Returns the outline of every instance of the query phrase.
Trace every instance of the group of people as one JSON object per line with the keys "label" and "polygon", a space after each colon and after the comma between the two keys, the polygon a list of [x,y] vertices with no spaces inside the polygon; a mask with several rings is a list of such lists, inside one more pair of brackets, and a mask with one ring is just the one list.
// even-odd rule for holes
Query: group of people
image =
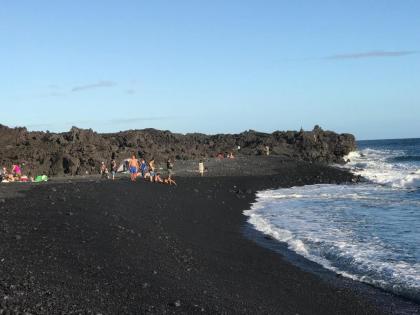
{"label": "group of people", "polygon": [[224,152],[226,153],[219,152],[216,156],[216,158],[220,160],[225,158],[230,159],[234,159],[235,157],[233,153],[234,152]]}
{"label": "group of people", "polygon": [[34,177],[25,175],[24,176],[22,168],[20,164],[13,164],[9,171],[6,167],[1,167],[0,170],[0,183],[21,182],[44,182],[49,180],[47,175],[39,175]]}
{"label": "group of people", "polygon": [[[173,177],[173,163],[169,158],[167,161],[167,166],[168,176],[164,178],[158,170],[157,170],[154,158],[151,158],[148,162],[143,158],[139,160],[134,153],[130,159],[125,162],[128,164],[123,166],[126,168],[130,174],[130,179],[134,182],[140,177],[148,181],[158,183],[162,183],[172,185],[177,185]],[[101,162],[100,173],[102,178],[110,178],[108,169],[106,166],[105,162]],[[110,167],[111,173],[111,177],[114,181],[118,168],[118,167],[115,159],[112,159]]]}
{"label": "group of people", "polygon": [[[105,162],[102,161],[101,163],[100,170],[101,177],[109,179],[109,172],[107,167],[106,166]],[[113,180],[115,179],[115,176],[117,172],[117,164],[114,158],[111,162],[111,168],[110,166],[111,171],[111,175]]]}
{"label": "group of people", "polygon": [[[131,181],[135,181],[140,177],[147,181],[172,185],[177,185],[174,179],[173,164],[170,158],[167,161],[167,168],[168,176],[164,178],[158,170],[157,170],[154,158],[152,158],[147,162],[144,158],[138,159],[134,153],[130,159],[126,159],[123,169],[129,172]],[[9,172],[5,166],[0,169],[0,182],[11,182],[46,181],[48,176],[37,176],[37,178],[29,178],[22,174],[22,170],[20,164],[14,164]],[[114,154],[113,155],[109,169],[104,161],[101,163],[100,170],[101,177],[114,180],[118,170],[118,166]],[[199,174],[202,176],[209,170],[204,165],[204,161],[200,159],[198,167]],[[217,154],[217,159],[222,159],[226,158],[231,159],[235,158],[232,152],[226,152]]]}
{"label": "group of people", "polygon": [[167,163],[168,177],[162,179],[161,175],[156,169],[155,161],[153,157],[148,163],[143,157],[139,162],[134,153],[128,163],[128,168],[130,175],[131,181],[136,181],[137,177],[141,177],[152,182],[159,183],[163,183],[171,185],[177,185],[173,177],[173,165],[172,161],[168,158]]}
{"label": "group of people", "polygon": [[151,182],[159,183],[163,183],[171,185],[177,185],[173,177],[173,165],[172,161],[168,158],[167,163],[168,177],[164,178],[162,176],[156,169],[155,161],[153,157],[147,162],[143,157],[139,162],[134,153],[131,158],[128,162],[128,168],[130,175],[131,181],[135,182],[137,178],[140,177]]}
{"label": "group of people", "polygon": [[0,170],[0,182],[26,182],[32,180],[26,176],[22,174],[22,170],[20,165],[18,164],[13,164],[11,170],[9,171],[6,167],[2,167]]}

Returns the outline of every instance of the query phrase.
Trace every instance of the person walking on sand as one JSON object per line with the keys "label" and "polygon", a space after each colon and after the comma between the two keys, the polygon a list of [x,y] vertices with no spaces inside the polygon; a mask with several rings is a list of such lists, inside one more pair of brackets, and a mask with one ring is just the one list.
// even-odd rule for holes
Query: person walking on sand
{"label": "person walking on sand", "polygon": [[204,176],[204,164],[203,160],[200,160],[199,165],[199,172],[201,176]]}
{"label": "person walking on sand", "polygon": [[129,169],[131,180],[132,181],[134,182],[136,179],[139,168],[139,164],[138,160],[135,155],[134,153],[129,161]]}

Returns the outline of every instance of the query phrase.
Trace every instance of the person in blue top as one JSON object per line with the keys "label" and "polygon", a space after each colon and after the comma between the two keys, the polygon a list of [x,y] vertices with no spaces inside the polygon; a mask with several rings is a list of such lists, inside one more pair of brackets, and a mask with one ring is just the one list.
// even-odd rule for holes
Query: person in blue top
{"label": "person in blue top", "polygon": [[145,160],[143,159],[142,158],[140,167],[142,176],[144,178],[146,173],[148,173],[148,166]]}

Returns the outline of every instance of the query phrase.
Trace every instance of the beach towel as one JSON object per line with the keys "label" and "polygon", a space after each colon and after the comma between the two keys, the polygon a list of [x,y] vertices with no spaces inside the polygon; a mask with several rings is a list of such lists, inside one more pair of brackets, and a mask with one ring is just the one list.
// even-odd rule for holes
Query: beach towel
{"label": "beach towel", "polygon": [[48,181],[48,176],[44,175],[38,175],[40,176],[36,176],[36,179],[35,177],[34,182],[41,182],[45,181],[44,182]]}

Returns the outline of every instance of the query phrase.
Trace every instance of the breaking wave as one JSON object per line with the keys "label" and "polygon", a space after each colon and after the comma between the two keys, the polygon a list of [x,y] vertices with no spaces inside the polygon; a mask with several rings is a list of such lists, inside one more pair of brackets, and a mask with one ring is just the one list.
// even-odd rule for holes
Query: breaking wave
{"label": "breaking wave", "polygon": [[420,162],[417,158],[420,154],[420,140],[411,140],[407,144],[403,141],[390,143],[383,141],[360,143],[359,151],[350,153],[346,158],[348,162],[346,166],[353,172],[366,178],[370,182],[353,185],[313,185],[274,190],[262,191],[257,194],[257,200],[245,214],[249,217],[248,221],[258,230],[288,245],[288,248],[310,260],[344,276],[367,283],[420,302],[420,215]]}

